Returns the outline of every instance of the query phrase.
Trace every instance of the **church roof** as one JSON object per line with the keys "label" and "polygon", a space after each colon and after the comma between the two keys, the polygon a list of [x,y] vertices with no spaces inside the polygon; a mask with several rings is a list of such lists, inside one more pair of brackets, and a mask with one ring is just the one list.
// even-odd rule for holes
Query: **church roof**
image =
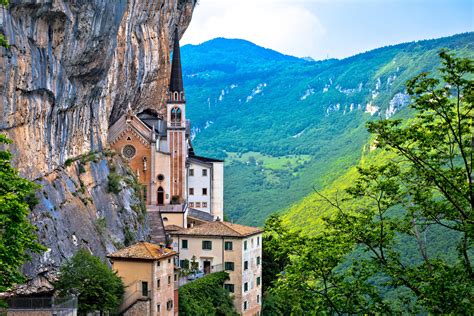
{"label": "church roof", "polygon": [[215,221],[213,222],[209,222],[189,228],[169,233],[172,235],[187,236],[208,236],[223,237],[221,236],[242,238],[253,235],[258,234],[263,232],[263,230],[259,228],[230,223],[228,222]]}
{"label": "church roof", "polygon": [[176,254],[176,252],[172,250],[159,245],[154,244],[143,241],[130,246],[117,251],[107,256],[108,257],[114,259],[114,258],[131,259],[154,260],[162,259]]}
{"label": "church roof", "polygon": [[147,127],[151,129],[154,128],[155,133],[165,136],[166,134],[166,123],[158,114],[155,110],[151,109],[146,109],[140,113],[136,115]]}
{"label": "church roof", "polygon": [[183,86],[182,71],[180,55],[180,51],[179,38],[178,28],[176,27],[174,37],[174,46],[172,60],[171,76],[170,80],[169,89],[170,92],[180,92],[184,91]]}

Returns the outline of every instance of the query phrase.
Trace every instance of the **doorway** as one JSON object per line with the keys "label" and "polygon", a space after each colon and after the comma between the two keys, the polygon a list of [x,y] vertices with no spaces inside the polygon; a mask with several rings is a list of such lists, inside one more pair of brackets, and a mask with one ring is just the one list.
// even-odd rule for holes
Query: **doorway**
{"label": "doorway", "polygon": [[206,275],[210,273],[211,271],[211,262],[206,260],[206,261],[203,262],[204,270],[204,274]]}
{"label": "doorway", "polygon": [[164,205],[164,199],[165,201],[164,195],[164,191],[162,187],[160,186],[157,191],[157,204],[160,205]]}

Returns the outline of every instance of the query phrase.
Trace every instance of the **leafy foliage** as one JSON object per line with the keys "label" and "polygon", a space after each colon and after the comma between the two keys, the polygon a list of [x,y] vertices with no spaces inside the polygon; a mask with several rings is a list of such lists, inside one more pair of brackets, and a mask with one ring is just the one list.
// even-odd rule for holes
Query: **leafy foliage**
{"label": "leafy foliage", "polygon": [[56,282],[55,287],[63,297],[71,293],[78,294],[79,310],[80,313],[85,313],[97,311],[106,312],[112,312],[116,310],[122,301],[124,293],[124,286],[121,278],[97,257],[90,254],[87,250],[81,249],[68,261],[61,266],[60,273],[60,279]]}
{"label": "leafy foliage", "polygon": [[122,180],[121,176],[116,173],[111,171],[109,175],[108,176],[108,192],[113,193],[119,193],[122,189],[121,180]]}
{"label": "leafy foliage", "polygon": [[[0,292],[4,292],[10,289],[12,285],[23,282],[24,278],[19,269],[23,263],[30,259],[30,253],[40,252],[46,249],[37,242],[34,226],[29,223],[28,216],[29,212],[37,200],[34,196],[34,191],[38,186],[34,183],[19,176],[18,171],[12,167],[10,161],[12,157],[10,152],[6,150],[0,150]],[[10,144],[11,140],[0,134],[0,146]]]}
{"label": "leafy foliage", "polygon": [[194,315],[198,316],[217,315],[237,315],[229,291],[223,288],[224,282],[230,278],[227,272],[219,272],[213,273],[180,287],[179,292],[179,315]]}
{"label": "leafy foliage", "polygon": [[[429,77],[425,72],[407,83],[407,91],[415,99],[411,106],[416,112],[415,118],[408,120],[382,120],[368,123],[369,131],[375,135],[375,145],[389,153],[380,163],[358,167],[358,177],[344,193],[336,192],[329,197],[319,192],[314,193],[320,198],[319,203],[328,205],[333,213],[322,219],[325,228],[302,242],[296,237],[301,247],[297,253],[289,254],[289,263],[281,271],[269,292],[274,302],[292,299],[295,303],[288,312],[297,313],[310,310],[340,313],[395,312],[467,313],[473,309],[474,277],[472,269],[474,218],[472,142],[474,97],[474,62],[467,58],[460,58],[444,51],[439,54],[442,61],[441,79]],[[426,238],[428,231],[435,231],[448,247],[448,254],[430,249],[430,239]],[[269,230],[282,230],[269,221],[267,225]],[[301,234],[297,229],[294,234]]]}
{"label": "leafy foliage", "polygon": [[[398,117],[412,116],[413,109],[407,110],[406,80],[423,71],[435,71],[438,63],[437,54],[440,48],[445,47],[468,56],[474,56],[474,32],[436,40],[421,41],[382,48],[341,60],[330,60],[311,62],[278,53],[241,40],[216,39],[196,46],[186,45],[182,50],[184,76],[187,98],[187,114],[192,121],[192,131],[196,153],[226,160],[226,181],[225,192],[226,214],[232,220],[245,224],[262,225],[267,217],[273,212],[286,209],[312,192],[313,186],[319,190],[327,186],[359,162],[362,154],[361,149],[371,137],[364,126],[367,121],[386,116],[390,107]],[[379,111],[372,116],[366,112],[367,104],[378,107]]]}

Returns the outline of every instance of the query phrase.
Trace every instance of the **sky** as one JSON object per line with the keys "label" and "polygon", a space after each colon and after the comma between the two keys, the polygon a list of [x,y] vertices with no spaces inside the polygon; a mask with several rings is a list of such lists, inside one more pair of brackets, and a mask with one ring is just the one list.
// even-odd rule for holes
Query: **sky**
{"label": "sky", "polygon": [[217,37],[245,39],[264,47],[273,49],[282,53],[299,57],[309,56],[317,60],[329,58],[343,58],[383,46],[417,40],[437,38],[470,31],[474,31],[474,0],[199,0],[194,12],[192,20],[180,44],[198,44]]}

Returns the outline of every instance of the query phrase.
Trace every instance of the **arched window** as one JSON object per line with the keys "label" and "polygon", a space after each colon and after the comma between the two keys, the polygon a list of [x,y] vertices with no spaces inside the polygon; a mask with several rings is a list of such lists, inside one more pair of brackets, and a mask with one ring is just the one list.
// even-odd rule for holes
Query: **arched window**
{"label": "arched window", "polygon": [[179,101],[178,96],[179,95],[178,92],[174,92],[174,101]]}
{"label": "arched window", "polygon": [[163,217],[163,221],[166,222],[168,221],[168,218],[167,217]]}
{"label": "arched window", "polygon": [[178,107],[173,107],[171,111],[171,122],[173,126],[179,126],[181,122],[181,109]]}

